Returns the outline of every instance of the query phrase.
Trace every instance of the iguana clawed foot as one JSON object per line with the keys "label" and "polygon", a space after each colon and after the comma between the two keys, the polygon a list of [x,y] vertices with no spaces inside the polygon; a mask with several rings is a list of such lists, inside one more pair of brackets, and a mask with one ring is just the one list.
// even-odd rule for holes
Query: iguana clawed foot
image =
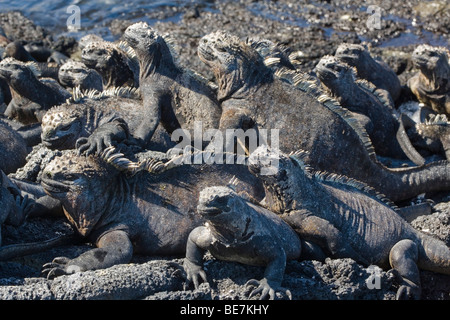
{"label": "iguana clawed foot", "polygon": [[250,298],[257,294],[261,293],[260,300],[263,300],[268,298],[271,300],[275,300],[275,291],[283,291],[287,295],[290,300],[292,300],[292,296],[291,291],[287,289],[280,286],[280,284],[276,281],[271,281],[265,278],[261,280],[251,279],[246,284],[246,286],[258,286],[250,293],[249,298]]}
{"label": "iguana clawed foot", "polygon": [[199,287],[200,281],[202,281],[206,283],[208,283],[207,279],[206,274],[202,267],[192,262],[185,258],[184,262],[183,267],[186,273],[187,284],[186,287],[190,285],[192,282],[194,285],[195,290]]}
{"label": "iguana clawed foot", "polygon": [[98,154],[102,153],[105,149],[113,145],[115,141],[126,141],[129,137],[129,133],[128,128],[125,122],[117,118],[115,121],[105,124],[98,128],[87,138],[79,138],[76,142],[76,147],[78,150],[78,155],[84,154],[87,155],[94,154]]}
{"label": "iguana clawed foot", "polygon": [[59,276],[64,275],[72,274],[81,271],[81,268],[79,266],[73,265],[70,264],[71,259],[70,259],[66,257],[56,257],[49,263],[47,263],[43,265],[43,269],[41,273],[47,277],[47,279],[53,279]]}

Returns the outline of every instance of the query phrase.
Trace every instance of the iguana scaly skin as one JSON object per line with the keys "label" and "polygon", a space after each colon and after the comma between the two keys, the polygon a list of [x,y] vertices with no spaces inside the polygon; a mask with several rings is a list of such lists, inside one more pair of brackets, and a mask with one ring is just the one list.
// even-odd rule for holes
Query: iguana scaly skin
{"label": "iguana scaly skin", "polygon": [[375,60],[364,46],[357,44],[351,44],[345,43],[336,48],[335,57],[356,68],[357,76],[362,79],[364,79],[374,84],[378,88],[386,90],[392,97],[393,101],[397,101],[401,93],[401,84],[395,72],[384,62],[380,60]]}
{"label": "iguana scaly skin", "polygon": [[102,76],[104,89],[115,87],[123,87],[127,86],[137,88],[139,87],[139,66],[137,61],[129,55],[127,53],[124,48],[114,43],[103,41],[90,41],[82,50],[82,62],[88,67],[94,69]]}
{"label": "iguana scaly skin", "polygon": [[448,49],[444,47],[435,47],[423,44],[417,47],[412,54],[412,59],[414,66],[420,71],[407,81],[407,85],[420,102],[431,108],[439,114],[443,114],[450,115],[450,69],[449,58],[450,54]]}
{"label": "iguana scaly skin", "polygon": [[[123,159],[120,154],[103,155],[109,162],[97,156],[79,156],[73,151],[68,151],[62,156],[54,159],[44,170],[41,183],[47,193],[61,202],[66,216],[75,229],[90,242],[94,243],[97,247],[73,259],[57,259],[46,267],[49,277],[85,270],[106,268],[115,264],[128,263],[133,253],[139,253],[147,255],[185,255],[187,237],[194,228],[203,224],[203,219],[196,212],[197,199],[201,190],[214,185],[226,185],[234,176],[239,181],[239,185],[258,201],[262,198],[262,187],[260,181],[249,172],[246,166],[238,165],[184,165],[155,175],[145,172],[139,172],[130,177],[128,169],[129,160]],[[125,172],[118,170],[125,163]]]}
{"label": "iguana scaly skin", "polygon": [[59,105],[63,103],[70,97],[70,93],[63,89],[57,82],[52,79],[38,79],[31,69],[27,64],[11,58],[0,61],[0,77],[7,81],[11,89],[12,99],[5,113],[8,117],[16,119],[25,124],[40,122],[44,113],[53,106]]}
{"label": "iguana scaly skin", "polygon": [[70,60],[65,63],[59,68],[58,77],[61,84],[67,88],[72,89],[78,87],[82,90],[88,90],[92,89],[102,91],[103,89],[102,79],[99,73],[94,70],[89,68],[82,62],[73,60]]}
{"label": "iguana scaly skin", "polygon": [[291,297],[289,290],[281,288],[281,284],[287,260],[299,259],[301,251],[301,242],[297,235],[285,222],[272,212],[245,200],[228,187],[209,187],[200,192],[197,211],[206,221],[205,225],[195,228],[190,234],[187,242],[184,266],[188,280],[192,281],[197,289],[199,280],[207,281],[206,275],[202,268],[203,264],[202,260],[205,252],[209,251],[215,258],[227,261],[233,261],[253,265],[261,265],[266,267],[264,277],[261,281],[251,280],[250,283],[255,284],[259,287],[250,293],[250,297],[257,293],[261,293],[261,299],[268,297],[274,300],[275,290],[283,290]]}
{"label": "iguana scaly skin", "polygon": [[334,98],[345,108],[353,112],[353,116],[359,120],[364,126],[374,146],[376,153],[382,156],[402,159],[406,159],[407,155],[411,154],[416,155],[411,160],[420,165],[424,164],[424,160],[413,147],[409,140],[401,139],[407,137],[404,127],[400,125],[393,102],[380,94],[374,85],[365,80],[357,79],[355,68],[345,63],[333,56],[324,56],[318,63],[315,69],[317,75],[322,84],[331,95]]}
{"label": "iguana scaly skin", "polygon": [[216,32],[201,38],[198,50],[201,60],[210,66],[216,77],[219,86],[218,95],[223,110],[219,129],[279,129],[279,150],[289,153],[294,150],[302,149],[308,151],[308,161],[316,168],[345,175],[367,183],[387,196],[394,201],[410,198],[422,193],[434,190],[448,190],[450,186],[450,165],[446,162],[437,162],[414,168],[389,169],[380,164],[374,157],[372,145],[365,132],[337,102],[315,87],[313,82],[298,80],[294,86],[273,76],[273,72],[265,65],[263,60],[256,50],[242,42],[238,38],[224,32]]}
{"label": "iguana scaly skin", "polygon": [[203,129],[218,129],[221,112],[214,90],[208,85],[207,81],[187,69],[182,69],[175,63],[173,54],[163,37],[145,23],[141,22],[129,26],[124,33],[124,38],[133,49],[139,61],[140,69],[140,89],[146,116],[143,120],[141,136],[151,137],[160,122],[170,134],[175,130],[180,128],[188,130],[192,130],[196,121],[201,121]]}
{"label": "iguana scaly skin", "polygon": [[34,199],[28,197],[26,193],[22,193],[19,187],[0,170],[0,256],[0,261],[4,261],[26,255],[40,252],[60,245],[67,244],[74,240],[73,235],[65,235],[44,241],[33,242],[2,245],[1,225],[6,224],[11,225],[16,227],[22,225],[26,219],[33,211],[37,205]]}
{"label": "iguana scaly skin", "polygon": [[[266,193],[265,204],[269,210],[278,213],[302,238],[320,246],[327,255],[334,258],[351,258],[366,265],[374,264],[385,268],[390,265],[403,279],[396,298],[420,298],[420,283],[419,268],[445,274],[450,274],[450,250],[443,242],[416,230],[398,215],[394,208],[369,187],[352,179],[337,175],[311,171],[304,162],[305,152],[301,151],[288,156],[262,146],[249,157],[249,169],[265,182]],[[268,164],[267,159],[279,159],[276,175],[260,175],[261,170]]]}
{"label": "iguana scaly skin", "polygon": [[415,126],[416,132],[424,139],[431,139],[439,144],[439,150],[435,151],[445,154],[446,159],[450,161],[450,122],[445,114],[439,115],[430,115],[428,119],[424,122],[418,123]]}
{"label": "iguana scaly skin", "polygon": [[0,213],[0,247],[2,243],[1,226],[5,223],[16,226],[20,225],[24,222],[26,217],[28,213],[28,209],[30,204],[27,198],[23,198],[20,194],[17,189],[13,188],[4,172],[0,170],[0,204],[1,208]]}
{"label": "iguana scaly skin", "polygon": [[25,140],[12,128],[5,122],[0,119],[0,170],[4,171],[7,174],[15,172],[15,171],[26,163],[26,158],[29,151],[26,144]]}
{"label": "iguana scaly skin", "polygon": [[93,153],[99,153],[112,144],[125,141],[138,145],[144,148],[150,148],[161,151],[165,151],[174,145],[164,128],[158,127],[157,133],[153,136],[151,141],[144,141],[137,133],[141,125],[143,110],[142,102],[134,97],[135,91],[124,88],[115,92],[104,91],[100,93],[91,91],[89,95],[75,98],[76,101],[66,103],[49,110],[42,119],[42,133],[41,137],[43,144],[52,149],[68,149],[79,148],[80,152]]}

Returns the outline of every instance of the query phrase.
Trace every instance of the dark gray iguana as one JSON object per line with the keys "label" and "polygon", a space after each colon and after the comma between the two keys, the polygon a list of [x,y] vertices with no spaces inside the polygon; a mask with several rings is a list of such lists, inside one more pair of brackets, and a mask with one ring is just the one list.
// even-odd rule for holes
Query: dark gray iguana
{"label": "dark gray iguana", "polygon": [[287,153],[300,149],[308,151],[308,162],[317,169],[345,175],[366,183],[381,192],[394,201],[408,199],[422,193],[438,190],[448,190],[450,186],[450,164],[445,161],[412,168],[388,169],[375,159],[371,142],[366,133],[339,103],[319,90],[314,83],[298,79],[295,86],[273,76],[272,70],[267,67],[258,52],[234,36],[223,32],[216,32],[203,37],[200,41],[198,52],[201,60],[209,66],[215,74],[219,88],[218,97],[223,111],[219,129],[279,129],[279,149]]}
{"label": "dark gray iguana", "polygon": [[421,140],[431,140],[423,147],[428,148],[432,145],[435,146],[435,150],[429,150],[436,153],[445,155],[446,159],[450,162],[450,122],[445,114],[431,115],[424,122],[420,122],[415,124],[415,132],[420,136]]}
{"label": "dark gray iguana", "polygon": [[12,99],[5,112],[8,117],[16,119],[25,124],[40,122],[44,113],[52,107],[64,103],[71,95],[58,83],[52,79],[38,79],[33,71],[27,64],[11,58],[0,61],[0,77],[7,81],[11,89]]}
{"label": "dark gray iguana", "polygon": [[[76,91],[73,100],[49,110],[42,119],[42,133],[41,137],[43,144],[52,149],[71,149],[77,147],[81,152],[92,153],[100,153],[107,147],[119,142],[127,142],[141,147],[164,152],[174,144],[165,130],[160,125],[150,141],[145,141],[138,135],[143,113],[142,101],[135,98],[136,90],[125,87],[107,90],[100,92],[92,91],[85,93]],[[103,135],[104,131],[108,134]]]}
{"label": "dark gray iguana", "polygon": [[437,113],[442,114],[450,115],[450,67],[449,60],[450,54],[448,49],[444,47],[435,47],[425,44],[417,47],[412,54],[412,60],[415,67],[420,71],[408,80],[407,85],[419,101],[430,107]]}
{"label": "dark gray iguana", "polygon": [[94,89],[98,91],[103,91],[103,87],[102,80],[101,76],[94,70],[89,68],[84,64],[82,62],[73,60],[69,60],[60,67],[58,73],[58,78],[60,83],[67,88],[71,90],[77,87],[84,91],[87,90]]}
{"label": "dark gray iguana", "polygon": [[0,169],[7,174],[15,172],[15,171],[26,163],[26,158],[29,151],[26,144],[25,140],[10,126],[4,121],[0,118]]}
{"label": "dark gray iguana", "polygon": [[[375,264],[386,269],[389,265],[403,278],[396,298],[420,298],[420,283],[419,268],[445,274],[450,274],[450,250],[444,242],[416,230],[398,215],[393,207],[371,188],[352,179],[332,174],[315,172],[305,164],[305,152],[296,152],[289,156],[271,150],[262,145],[249,157],[249,170],[263,180],[266,192],[265,205],[269,210],[279,214],[298,234],[303,239],[319,245],[327,256],[334,258],[351,258],[366,265]],[[277,160],[276,173],[269,175],[261,175],[261,170]]]}
{"label": "dark gray iguana", "polygon": [[[49,277],[80,271],[105,268],[117,264],[129,262],[133,253],[140,253],[146,255],[185,255],[187,237],[192,229],[203,224],[204,220],[196,211],[197,200],[201,189],[216,185],[226,185],[234,176],[239,182],[239,188],[236,192],[243,190],[257,200],[261,200],[263,196],[261,182],[249,172],[247,166],[226,164],[218,165],[185,165],[168,170],[156,175],[145,172],[135,172],[131,177],[128,169],[133,167],[119,154],[112,154],[108,148],[103,156],[107,161],[98,156],[78,156],[74,150],[67,151],[63,156],[55,158],[44,170],[41,183],[47,193],[60,201],[68,220],[80,234],[97,247],[73,259],[57,258],[51,263],[44,266]],[[126,167],[125,173],[116,167]]]}
{"label": "dark gray iguana", "polygon": [[146,116],[140,129],[140,137],[151,137],[160,122],[171,135],[174,130],[181,128],[188,130],[192,130],[196,121],[201,121],[205,130],[218,128],[221,112],[214,90],[208,85],[207,81],[187,69],[180,68],[176,63],[170,48],[163,37],[145,23],[141,22],[129,26],[124,33],[124,38],[136,53],[140,67],[140,89]]}
{"label": "dark gray iguana", "polygon": [[317,75],[322,84],[332,96],[345,108],[351,111],[360,122],[365,124],[364,127],[368,133],[374,147],[376,153],[382,156],[401,159],[409,158],[416,164],[421,165],[425,162],[421,155],[416,151],[409,140],[403,125],[400,124],[393,102],[387,99],[383,94],[379,94],[377,88],[372,84],[365,80],[357,79],[355,68],[347,64],[333,56],[324,56],[318,63],[315,69]]}
{"label": "dark gray iguana", "polygon": [[65,235],[43,241],[2,245],[2,236],[1,231],[3,224],[6,224],[14,226],[19,226],[24,223],[25,220],[34,208],[35,202],[25,194],[24,196],[15,184],[0,170],[0,254],[0,261],[4,261],[26,255],[36,253],[58,246],[69,243],[74,239],[72,235]]}
{"label": "dark gray iguana", "polygon": [[351,66],[355,67],[358,78],[364,79],[374,84],[377,88],[386,90],[390,95],[394,102],[397,101],[401,93],[401,84],[395,72],[384,62],[373,58],[363,45],[344,43],[339,45],[335,53],[335,57]]}
{"label": "dark gray iguana", "polygon": [[272,212],[245,200],[228,187],[210,187],[204,189],[200,192],[197,211],[206,221],[204,225],[196,228],[190,233],[187,241],[184,265],[188,280],[193,282],[197,289],[200,280],[207,281],[202,262],[205,251],[209,251],[215,258],[227,261],[233,261],[245,264],[266,266],[263,280],[251,280],[246,284],[253,284],[258,287],[250,293],[250,297],[261,292],[261,299],[268,297],[274,300],[275,290],[284,290],[292,300],[290,291],[281,287],[286,261],[299,258],[301,251],[301,241],[293,230],[285,222]]}
{"label": "dark gray iguana", "polygon": [[130,87],[139,88],[139,63],[135,58],[125,47],[125,45],[121,45],[102,40],[88,42],[82,50],[82,61],[86,66],[95,70],[100,74],[103,80],[103,87],[106,89],[116,87]]}

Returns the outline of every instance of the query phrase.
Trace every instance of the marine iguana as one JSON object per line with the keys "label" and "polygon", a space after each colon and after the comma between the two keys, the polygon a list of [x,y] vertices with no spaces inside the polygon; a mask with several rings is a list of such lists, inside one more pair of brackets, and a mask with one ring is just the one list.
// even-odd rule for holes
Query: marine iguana
{"label": "marine iguana", "polygon": [[364,79],[374,84],[378,88],[386,90],[390,95],[395,103],[401,95],[401,84],[396,74],[386,63],[381,60],[373,58],[363,45],[344,43],[339,45],[335,53],[335,57],[356,68],[357,76],[362,79]]}
{"label": "marine iguana", "polygon": [[1,225],[6,224],[11,225],[16,227],[22,225],[26,219],[32,212],[36,204],[32,198],[29,198],[27,194],[23,196],[21,190],[6,176],[4,172],[0,170],[0,249],[0,261],[3,261],[22,256],[39,252],[62,245],[67,244],[74,240],[75,238],[72,234],[64,235],[43,241],[2,245],[2,231]]}
{"label": "marine iguana", "polygon": [[317,75],[322,84],[332,96],[345,108],[353,112],[355,117],[362,122],[373,144],[376,153],[382,156],[400,159],[408,158],[418,165],[422,165],[426,162],[422,157],[414,148],[408,138],[404,126],[400,124],[393,102],[384,98],[383,94],[378,94],[377,89],[374,85],[365,80],[357,79],[355,68],[345,63],[333,56],[328,55],[321,58],[315,69]]}
{"label": "marine iguana", "polygon": [[103,90],[102,78],[98,72],[94,70],[89,68],[84,64],[82,62],[73,60],[69,60],[60,67],[58,73],[58,78],[60,83],[67,88],[73,89],[78,87],[82,90],[88,90],[92,89],[100,91],[104,91]]}
{"label": "marine iguana", "polygon": [[[144,148],[150,148],[157,151],[165,151],[174,145],[166,131],[160,125],[150,141],[145,141],[137,134],[142,120],[143,108],[141,101],[134,98],[136,91],[128,88],[115,88],[118,90],[106,90],[102,92],[91,91],[86,94],[78,91],[74,94],[74,100],[53,108],[48,111],[42,119],[42,141],[49,149],[72,149],[77,147],[81,153],[100,153],[107,147],[115,143],[126,141]],[[106,130],[107,134],[103,135]]]}
{"label": "marine iguana", "polygon": [[444,154],[447,160],[450,161],[450,122],[445,114],[441,114],[439,115],[429,115],[429,118],[422,122],[415,124],[415,130],[419,136],[423,139],[428,139],[435,143],[427,143],[425,147],[429,147],[434,144],[436,149],[430,151],[437,153]]}
{"label": "marine iguana", "polygon": [[251,280],[246,284],[253,284],[258,287],[250,293],[250,297],[261,292],[261,299],[269,298],[274,299],[276,291],[284,291],[292,299],[290,291],[281,287],[286,261],[300,258],[301,243],[296,233],[285,222],[272,212],[261,207],[244,200],[228,187],[210,187],[204,189],[200,192],[197,210],[206,221],[205,225],[195,228],[189,235],[186,247],[186,257],[184,261],[184,268],[187,274],[188,281],[192,281],[197,289],[200,280],[207,282],[202,260],[205,252],[209,251],[215,258],[227,261],[233,261],[245,264],[267,266],[262,280]]}
{"label": "marine iguana", "polygon": [[26,158],[29,151],[26,143],[24,139],[14,129],[1,119],[0,120],[0,170],[4,171],[7,174],[15,172],[19,168],[23,166],[26,162]]}
{"label": "marine iguana", "polygon": [[44,113],[53,106],[61,104],[70,97],[70,93],[63,89],[61,85],[52,79],[38,79],[32,69],[24,63],[11,58],[7,58],[0,62],[0,77],[7,81],[11,89],[12,99],[5,113],[8,117],[16,119],[25,124],[40,122]]}
{"label": "marine iguana", "polygon": [[450,115],[450,68],[449,59],[450,53],[448,49],[444,47],[435,47],[425,44],[417,47],[412,54],[412,60],[415,67],[420,71],[408,80],[407,85],[419,101],[430,107],[439,114],[443,114]]}
{"label": "marine iguana", "polygon": [[125,31],[123,37],[136,53],[140,67],[140,89],[146,116],[142,123],[139,134],[145,141],[152,135],[160,122],[170,134],[176,129],[193,130],[195,121],[201,121],[203,129],[218,129],[221,113],[221,109],[217,101],[215,92],[208,84],[206,80],[200,77],[190,70],[181,68],[176,64],[170,48],[162,36],[145,23],[141,22],[129,26]]}
{"label": "marine iguana", "polygon": [[39,76],[42,78],[50,78],[58,80],[58,71],[60,64],[52,61],[55,60],[61,62],[67,60],[68,58],[62,54],[55,51],[52,52],[54,59],[49,59],[48,62],[46,58],[44,61],[36,59],[33,55],[27,48],[33,48],[37,47],[43,49],[44,47],[30,44],[25,46],[22,45],[20,41],[15,41],[10,43],[9,43],[5,49],[4,58],[10,57],[23,62],[34,62],[34,65],[39,72]]}
{"label": "marine iguana", "polygon": [[139,87],[139,64],[134,57],[129,55],[123,45],[122,46],[106,41],[90,41],[82,50],[82,62],[88,67],[96,70],[102,77],[104,89],[115,87],[123,87],[127,86],[137,88]]}
{"label": "marine iguana", "polygon": [[[201,216],[196,213],[196,204],[200,191],[207,187],[215,185],[226,185],[234,176],[239,182],[238,193],[244,190],[258,201],[263,198],[261,182],[249,172],[246,166],[226,164],[218,165],[183,165],[156,175],[141,171],[130,176],[130,161],[117,154],[110,154],[111,150],[107,149],[100,157],[96,155],[78,156],[74,150],[69,150],[60,157],[55,158],[44,170],[41,183],[46,192],[53,197],[60,200],[67,218],[80,234],[98,247],[73,259],[55,258],[52,263],[44,265],[44,271],[50,278],[58,275],[87,270],[104,268],[129,261],[133,253],[140,253],[146,255],[185,255],[186,243],[190,231],[204,222]],[[118,167],[124,168],[122,172]]]}
{"label": "marine iguana", "polygon": [[[367,265],[373,264],[386,268],[390,265],[403,279],[397,293],[397,299],[412,298],[420,298],[420,283],[419,268],[445,274],[450,274],[450,250],[444,242],[416,230],[396,213],[395,209],[370,187],[355,180],[333,174],[315,172],[305,164],[305,151],[299,151],[288,156],[261,146],[249,157],[249,170],[264,181],[266,193],[265,204],[269,210],[279,214],[302,238],[319,245],[327,255],[333,258],[351,258],[360,263]],[[266,166],[269,158],[278,158],[277,172],[272,175],[260,175],[261,170]]]}
{"label": "marine iguana", "polygon": [[218,95],[223,110],[219,129],[229,129],[250,128],[279,129],[279,150],[289,153],[294,150],[302,149],[309,151],[308,160],[315,168],[348,176],[367,183],[387,196],[394,201],[409,199],[419,194],[436,190],[448,190],[450,186],[450,165],[445,161],[412,168],[388,169],[375,159],[371,142],[363,128],[334,100],[310,82],[297,79],[295,86],[275,77],[256,50],[242,42],[236,37],[224,32],[215,32],[203,37],[198,48],[199,58],[213,70],[219,84]]}

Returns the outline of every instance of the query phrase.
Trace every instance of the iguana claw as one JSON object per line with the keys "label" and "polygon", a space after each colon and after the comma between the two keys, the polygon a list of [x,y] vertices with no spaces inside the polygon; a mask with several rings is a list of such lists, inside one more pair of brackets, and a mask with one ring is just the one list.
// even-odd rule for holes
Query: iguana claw
{"label": "iguana claw", "polygon": [[250,279],[246,284],[246,286],[257,286],[257,288],[252,291],[249,296],[249,298],[250,298],[259,293],[261,293],[260,300],[264,300],[268,298],[268,296],[270,300],[274,300],[275,298],[275,292],[278,291],[283,291],[287,295],[290,300],[292,300],[292,296],[291,291],[287,289],[282,287],[278,284],[273,281],[270,281],[265,278],[261,279],[263,280]]}

